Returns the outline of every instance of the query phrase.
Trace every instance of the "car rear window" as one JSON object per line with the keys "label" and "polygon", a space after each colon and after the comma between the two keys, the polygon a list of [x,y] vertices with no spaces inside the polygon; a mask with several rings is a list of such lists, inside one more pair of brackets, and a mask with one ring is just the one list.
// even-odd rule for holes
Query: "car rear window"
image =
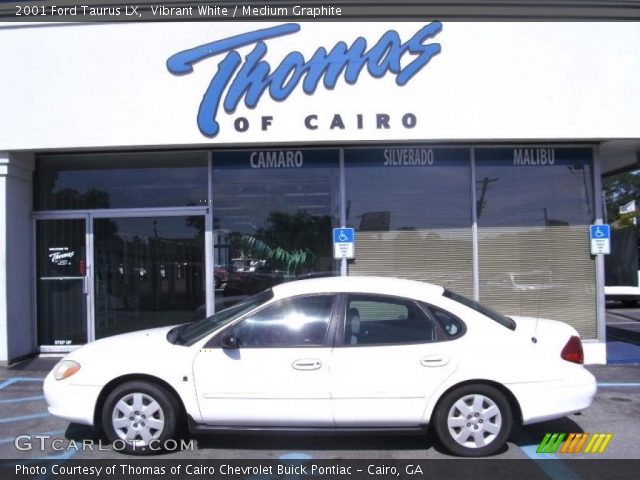
{"label": "car rear window", "polygon": [[474,310],[495,321],[501,325],[511,330],[516,330],[516,322],[512,319],[496,311],[462,295],[456,293],[446,289],[444,289],[443,296],[462,304]]}

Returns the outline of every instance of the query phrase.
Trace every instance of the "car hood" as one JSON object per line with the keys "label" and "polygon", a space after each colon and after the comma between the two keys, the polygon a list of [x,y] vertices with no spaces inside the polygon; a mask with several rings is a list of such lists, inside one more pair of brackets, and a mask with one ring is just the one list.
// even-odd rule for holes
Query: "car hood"
{"label": "car hood", "polygon": [[81,369],[69,379],[71,384],[80,385],[91,385],[96,386],[103,385],[112,379],[124,375],[149,375],[161,378],[173,377],[178,378],[190,374],[190,367],[193,355],[192,349],[170,343],[166,338],[167,333],[172,327],[161,327],[118,335],[98,340],[87,344],[70,353],[65,359],[76,361],[81,365]]}
{"label": "car hood", "polygon": [[89,354],[95,354],[102,351],[108,351],[112,356],[118,352],[136,355],[136,352],[141,353],[142,348],[143,350],[161,349],[172,345],[166,338],[167,332],[175,326],[169,326],[143,330],[112,336],[91,342],[81,347],[70,354],[67,358],[72,359],[77,356],[83,356]]}

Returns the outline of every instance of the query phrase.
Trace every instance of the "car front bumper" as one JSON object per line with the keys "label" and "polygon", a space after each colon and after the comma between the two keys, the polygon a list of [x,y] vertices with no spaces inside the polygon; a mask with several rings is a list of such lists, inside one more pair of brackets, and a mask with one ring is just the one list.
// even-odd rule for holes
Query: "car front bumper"
{"label": "car front bumper", "polygon": [[50,414],[69,421],[86,425],[94,425],[94,417],[95,407],[101,390],[101,386],[92,386],[76,385],[72,383],[72,377],[64,380],[56,381],[51,371],[45,379],[43,388],[46,401],[48,405],[48,410]]}

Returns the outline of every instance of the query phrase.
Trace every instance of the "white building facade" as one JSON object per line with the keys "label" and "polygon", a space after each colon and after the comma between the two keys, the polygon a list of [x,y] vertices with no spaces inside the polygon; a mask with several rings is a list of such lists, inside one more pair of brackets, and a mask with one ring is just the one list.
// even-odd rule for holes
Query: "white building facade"
{"label": "white building facade", "polygon": [[[38,352],[63,352],[95,339],[135,329],[192,321],[276,283],[313,275],[380,275],[410,278],[441,284],[506,313],[558,319],[575,326],[583,337],[588,363],[606,362],[602,257],[589,254],[589,224],[602,223],[601,174],[637,164],[640,147],[640,28],[637,23],[416,22],[310,23],[283,22],[35,24],[0,27],[0,57],[5,67],[0,83],[5,94],[0,122],[0,361],[10,362]],[[356,229],[356,258],[343,265],[332,258],[331,229],[342,225]]]}

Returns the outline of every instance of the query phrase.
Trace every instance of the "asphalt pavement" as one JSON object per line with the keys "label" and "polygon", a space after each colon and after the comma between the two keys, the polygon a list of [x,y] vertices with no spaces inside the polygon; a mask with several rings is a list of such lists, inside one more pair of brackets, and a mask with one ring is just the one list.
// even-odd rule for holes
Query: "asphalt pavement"
{"label": "asphalt pavement", "polygon": [[[538,446],[547,433],[611,433],[612,437],[604,452],[597,454],[597,458],[616,459],[640,459],[640,447],[637,442],[637,432],[640,426],[640,308],[611,304],[607,308],[608,365],[587,367],[598,379],[598,391],[593,406],[582,413],[543,423],[515,428],[506,447],[493,457],[497,459],[567,459],[567,453],[537,453]],[[0,368],[0,459],[132,459],[113,448],[99,433],[88,427],[63,421],[48,414],[42,391],[43,378],[59,359],[41,357],[7,368]],[[442,450],[430,435],[320,435],[269,433],[251,434],[185,435],[177,441],[175,450],[156,457],[181,460],[192,459],[284,459],[288,458],[325,459],[444,459],[452,457]],[[571,454],[571,459],[594,458],[594,453]]]}
{"label": "asphalt pavement", "polygon": [[[120,459],[131,458],[115,450],[91,428],[66,422],[48,414],[42,392],[42,382],[48,368],[52,366],[56,359],[39,359],[21,368],[0,369],[0,459]],[[419,459],[452,458],[439,447],[429,435],[330,435],[234,434],[186,437],[182,440],[187,448],[159,456],[172,459],[268,459],[297,458],[324,459]],[[598,458],[627,459],[640,459],[640,448],[636,437],[640,426],[640,365],[622,365],[618,366],[588,366],[598,380],[598,391],[594,404],[586,411],[557,420],[515,429],[506,447],[494,457],[500,459],[520,459],[567,458],[567,454],[536,453],[537,447],[547,433],[612,433],[612,439],[603,453],[597,454]],[[572,454],[571,458],[594,458],[594,454]]]}

